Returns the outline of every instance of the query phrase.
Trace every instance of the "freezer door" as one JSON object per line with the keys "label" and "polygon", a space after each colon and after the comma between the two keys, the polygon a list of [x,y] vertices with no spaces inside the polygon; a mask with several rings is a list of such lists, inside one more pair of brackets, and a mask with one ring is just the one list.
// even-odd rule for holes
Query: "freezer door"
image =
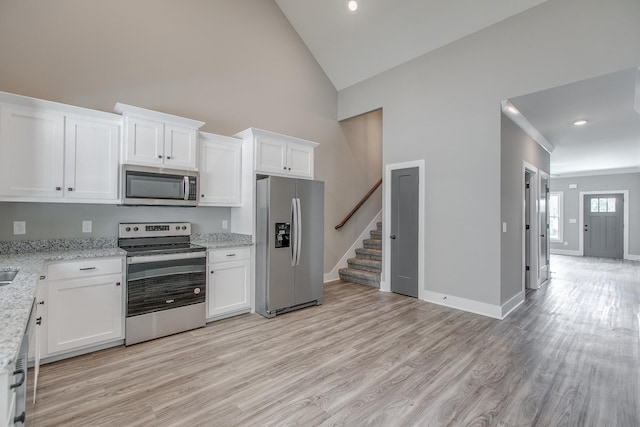
{"label": "freezer door", "polygon": [[[294,305],[294,269],[292,265],[292,257],[293,245],[282,245],[278,243],[277,237],[283,230],[282,224],[292,224],[292,202],[295,198],[295,180],[270,176],[268,186],[269,190],[268,205],[268,264],[268,281],[266,289],[267,311],[274,311]],[[291,230],[292,235],[295,230]]]}
{"label": "freezer door", "polygon": [[294,300],[292,306],[317,300],[321,304],[323,297],[324,246],[324,182],[299,179],[296,183],[296,197],[299,201],[298,221],[299,227],[293,232],[299,237],[297,247],[298,263],[295,267],[294,280]]}

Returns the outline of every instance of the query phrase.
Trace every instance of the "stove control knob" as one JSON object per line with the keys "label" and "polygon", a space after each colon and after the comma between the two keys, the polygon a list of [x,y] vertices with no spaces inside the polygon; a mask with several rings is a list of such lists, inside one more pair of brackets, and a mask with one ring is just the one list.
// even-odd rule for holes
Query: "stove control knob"
{"label": "stove control knob", "polygon": [[136,232],[140,229],[138,227],[134,227],[133,230],[134,231]]}
{"label": "stove control knob", "polygon": [[186,230],[188,228],[186,226],[182,226],[182,230]]}
{"label": "stove control knob", "polygon": [[180,226],[176,226],[176,230],[180,230]]}
{"label": "stove control knob", "polygon": [[194,290],[194,294],[196,294],[196,295],[200,294],[201,291],[200,288],[195,288]]}
{"label": "stove control knob", "polygon": [[131,228],[130,227],[126,227],[125,230],[126,232],[130,232],[131,230]]}

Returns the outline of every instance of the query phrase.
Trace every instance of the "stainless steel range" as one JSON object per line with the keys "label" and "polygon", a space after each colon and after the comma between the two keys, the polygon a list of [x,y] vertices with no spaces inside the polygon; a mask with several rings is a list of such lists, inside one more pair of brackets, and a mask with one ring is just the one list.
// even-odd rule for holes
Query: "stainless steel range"
{"label": "stainless steel range", "polygon": [[175,223],[123,223],[119,225],[118,247],[127,251],[127,269],[126,273],[127,291],[125,334],[125,344],[129,345],[205,326],[206,316],[205,296],[206,290],[206,248],[190,243],[191,223]]}

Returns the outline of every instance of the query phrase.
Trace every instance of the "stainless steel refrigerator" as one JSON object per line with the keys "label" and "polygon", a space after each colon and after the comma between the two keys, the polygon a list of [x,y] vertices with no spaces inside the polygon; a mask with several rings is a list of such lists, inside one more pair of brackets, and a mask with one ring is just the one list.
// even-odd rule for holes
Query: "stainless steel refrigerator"
{"label": "stainless steel refrigerator", "polygon": [[256,311],[266,317],[271,318],[278,314],[312,305],[320,305],[323,300],[324,232],[324,182],[319,181],[276,177],[268,177],[257,181],[256,206]]}

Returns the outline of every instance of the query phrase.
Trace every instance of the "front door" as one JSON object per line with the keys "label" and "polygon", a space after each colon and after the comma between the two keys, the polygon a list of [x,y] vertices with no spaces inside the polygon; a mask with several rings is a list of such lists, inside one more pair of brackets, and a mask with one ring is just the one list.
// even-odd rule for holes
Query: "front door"
{"label": "front door", "polygon": [[419,185],[419,171],[417,167],[393,170],[391,176],[391,228],[390,232],[391,272],[391,291],[397,293],[418,298],[418,223],[419,207],[418,203]]}
{"label": "front door", "polygon": [[584,196],[584,255],[594,257],[623,258],[623,204],[624,202],[622,194],[591,194]]}

